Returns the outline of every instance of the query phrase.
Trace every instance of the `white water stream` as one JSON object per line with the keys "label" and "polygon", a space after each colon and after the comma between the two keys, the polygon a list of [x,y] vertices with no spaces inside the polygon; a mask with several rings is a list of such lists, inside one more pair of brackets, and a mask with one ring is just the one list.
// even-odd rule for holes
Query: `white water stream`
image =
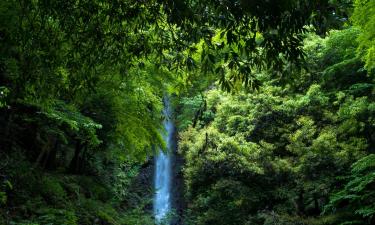
{"label": "white water stream", "polygon": [[171,157],[173,138],[173,131],[174,127],[171,118],[171,107],[168,99],[165,97],[164,106],[164,127],[166,132],[163,136],[165,143],[166,141],[167,150],[166,152],[160,151],[157,155],[155,160],[154,179],[154,187],[156,191],[154,198],[154,215],[157,223],[166,223],[167,217],[171,210]]}

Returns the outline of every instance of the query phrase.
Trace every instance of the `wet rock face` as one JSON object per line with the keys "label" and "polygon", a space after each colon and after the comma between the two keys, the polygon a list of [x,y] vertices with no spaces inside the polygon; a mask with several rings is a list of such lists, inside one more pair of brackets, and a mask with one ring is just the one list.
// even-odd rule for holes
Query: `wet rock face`
{"label": "wet rock face", "polygon": [[[146,205],[144,210],[151,215],[152,215],[153,205],[151,200],[152,200],[154,192],[153,187],[153,177],[154,165],[154,161],[151,157],[149,160],[142,165],[137,176],[132,183],[130,188],[129,191],[130,192],[137,195],[141,197],[142,201],[147,201],[150,202]],[[133,206],[134,205],[138,205],[140,203],[138,202],[134,202]],[[136,201],[140,200],[141,199],[137,198]]]}
{"label": "wet rock face", "polygon": [[[185,207],[184,194],[184,182],[183,178],[182,167],[184,163],[183,157],[177,153],[177,135],[174,131],[173,138],[173,143],[171,146],[171,188],[170,190],[171,194],[170,198],[171,202],[171,207],[175,215],[175,216],[171,221],[170,225],[179,225],[183,224],[183,218],[182,218]],[[155,171],[155,158],[151,158],[141,166],[140,170],[138,175],[133,182],[131,188],[130,192],[136,193],[144,199],[148,199],[150,200],[154,198],[155,191],[154,187]],[[153,205],[153,201],[149,201],[151,202],[145,206],[145,211],[151,215],[153,215],[153,211],[154,207]]]}
{"label": "wet rock face", "polygon": [[177,153],[177,132],[175,132],[174,137],[175,142],[173,147],[172,168],[172,186],[171,190],[172,194],[172,208],[175,210],[176,216],[171,222],[171,225],[179,225],[183,224],[183,213],[186,207],[186,204],[184,198],[184,182],[183,178],[182,167],[184,163],[183,157]]}
{"label": "wet rock face", "polygon": [[183,160],[177,151],[177,134],[173,116],[174,113],[168,98],[168,97],[164,99],[164,124],[165,132],[163,136],[165,142],[168,149],[166,153],[161,152],[155,156],[154,165],[154,188],[155,192],[154,201],[154,215],[157,223],[170,215],[173,216],[168,220],[168,224],[173,225],[182,224],[182,216],[184,208],[184,204],[183,195],[184,191],[183,189],[184,185],[182,171]]}
{"label": "wet rock face", "polygon": [[[169,222],[170,225],[179,225],[184,223],[182,218],[185,207],[184,194],[184,185],[182,169],[184,162],[183,157],[177,153],[177,132],[174,123],[172,110],[167,106],[164,110],[165,119],[164,126],[167,131],[164,138],[168,148],[168,155],[162,154],[157,155],[153,158],[149,159],[146,163],[141,166],[139,174],[134,185],[132,186],[137,186],[137,193],[141,194],[142,198],[153,199],[146,207],[145,209],[149,214],[154,216],[156,221],[162,217],[166,213],[162,210],[167,210],[166,216],[171,212],[173,216]],[[161,176],[160,171],[166,172],[166,168],[167,166],[169,171]],[[167,185],[168,187],[162,186]]]}
{"label": "wet rock face", "polygon": [[173,212],[175,215],[171,221],[171,225],[183,225],[183,215],[186,208],[186,204],[184,198],[184,184],[183,173],[182,169],[184,164],[184,160],[182,156],[178,152],[178,133],[176,127],[173,127],[173,132],[170,136],[171,166],[172,170],[171,171],[171,204]]}

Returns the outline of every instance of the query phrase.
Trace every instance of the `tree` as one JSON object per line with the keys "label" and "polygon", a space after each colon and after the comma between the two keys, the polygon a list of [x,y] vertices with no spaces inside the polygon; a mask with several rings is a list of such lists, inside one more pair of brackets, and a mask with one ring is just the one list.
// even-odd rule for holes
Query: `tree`
{"label": "tree", "polygon": [[373,1],[359,0],[354,1],[354,10],[352,18],[354,24],[360,28],[362,32],[358,38],[360,44],[358,48],[358,53],[366,64],[365,65],[366,69],[371,73],[372,73],[375,67],[374,55],[375,49],[375,41],[374,37],[375,27],[375,18],[374,14],[375,8],[375,4]]}

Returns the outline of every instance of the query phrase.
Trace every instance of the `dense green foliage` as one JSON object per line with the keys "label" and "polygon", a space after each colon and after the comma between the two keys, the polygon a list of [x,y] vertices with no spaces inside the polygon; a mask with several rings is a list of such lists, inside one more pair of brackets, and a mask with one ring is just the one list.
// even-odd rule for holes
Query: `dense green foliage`
{"label": "dense green foliage", "polygon": [[374,175],[375,123],[374,82],[375,68],[374,55],[375,9],[374,0],[313,0],[224,1],[220,0],[112,0],[74,0],[56,1],[34,0],[1,0],[0,5],[0,224],[26,224],[30,225],[59,224],[155,224],[151,209],[152,187],[150,164],[154,149],[164,147],[162,136],[162,121],[163,95],[170,94],[177,109],[175,119],[179,129],[179,151],[185,160],[184,171],[187,207],[181,219],[186,224],[373,224],[375,217]]}
{"label": "dense green foliage", "polygon": [[357,0],[355,2],[355,9],[353,15],[353,21],[355,25],[361,28],[362,32],[359,37],[359,45],[358,54],[362,57],[365,62],[365,66],[367,70],[372,71],[375,69],[375,60],[374,51],[375,53],[374,44],[375,46],[373,34],[375,27],[375,1]]}
{"label": "dense green foliage", "polygon": [[[187,224],[362,224],[374,224],[374,168],[375,128],[374,75],[363,69],[364,65],[356,52],[360,45],[354,40],[360,40],[363,34],[357,27],[349,27],[339,31],[331,31],[327,37],[323,38],[310,34],[305,38],[304,47],[306,55],[306,65],[304,70],[284,70],[285,76],[295,82],[285,84],[278,79],[273,81],[271,73],[260,71],[257,75],[263,84],[259,89],[228,94],[215,87],[196,97],[186,98],[181,101],[180,130],[180,151],[186,160],[184,174],[187,190],[188,209],[186,215]],[[196,122],[196,112],[200,121]]]}
{"label": "dense green foliage", "polygon": [[[118,17],[108,18],[110,8],[108,4],[89,1],[17,1],[7,0],[0,3],[0,102],[0,128],[0,196],[1,201],[0,218],[1,224],[101,224],[105,223],[118,224],[153,224],[151,217],[143,211],[151,192],[149,187],[132,187],[140,165],[151,153],[152,146],[163,146],[160,133],[163,89],[167,87],[166,76],[157,76],[158,71],[154,65],[144,63],[139,66],[141,55],[134,53],[140,34],[132,30],[139,25],[137,20],[145,18],[129,18],[129,22],[123,21]],[[146,12],[139,16],[148,16]]]}

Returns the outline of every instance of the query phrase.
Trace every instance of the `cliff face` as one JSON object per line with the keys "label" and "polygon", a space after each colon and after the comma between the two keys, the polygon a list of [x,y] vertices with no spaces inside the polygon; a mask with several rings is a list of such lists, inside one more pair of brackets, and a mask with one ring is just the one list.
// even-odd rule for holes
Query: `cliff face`
{"label": "cliff face", "polygon": [[[173,129],[171,148],[171,165],[172,169],[171,178],[171,202],[173,217],[171,221],[171,225],[178,225],[183,224],[183,220],[182,216],[185,208],[184,191],[184,183],[182,169],[184,162],[184,160],[182,156],[178,154],[177,132],[176,129]],[[132,185],[131,191],[136,192],[140,197],[148,202],[145,206],[144,211],[153,216],[153,201],[155,190],[154,191],[155,173],[155,158],[151,158],[144,164],[143,164],[136,179],[134,181]]]}
{"label": "cliff face", "polygon": [[152,200],[154,195],[153,184],[154,161],[151,157],[149,160],[142,165],[139,171],[138,176],[134,179],[128,192],[135,193],[138,197],[133,204],[139,206],[139,204],[143,204],[145,213],[150,214],[148,215],[153,216],[153,204]]}
{"label": "cliff face", "polygon": [[172,166],[172,189],[171,187],[172,195],[172,208],[175,210],[176,216],[172,221],[171,225],[178,225],[182,224],[183,220],[182,216],[186,205],[184,197],[184,183],[182,169],[184,162],[184,160],[182,156],[178,154],[177,147],[178,147],[177,138],[177,131],[175,131],[173,135],[174,139],[173,147]]}

